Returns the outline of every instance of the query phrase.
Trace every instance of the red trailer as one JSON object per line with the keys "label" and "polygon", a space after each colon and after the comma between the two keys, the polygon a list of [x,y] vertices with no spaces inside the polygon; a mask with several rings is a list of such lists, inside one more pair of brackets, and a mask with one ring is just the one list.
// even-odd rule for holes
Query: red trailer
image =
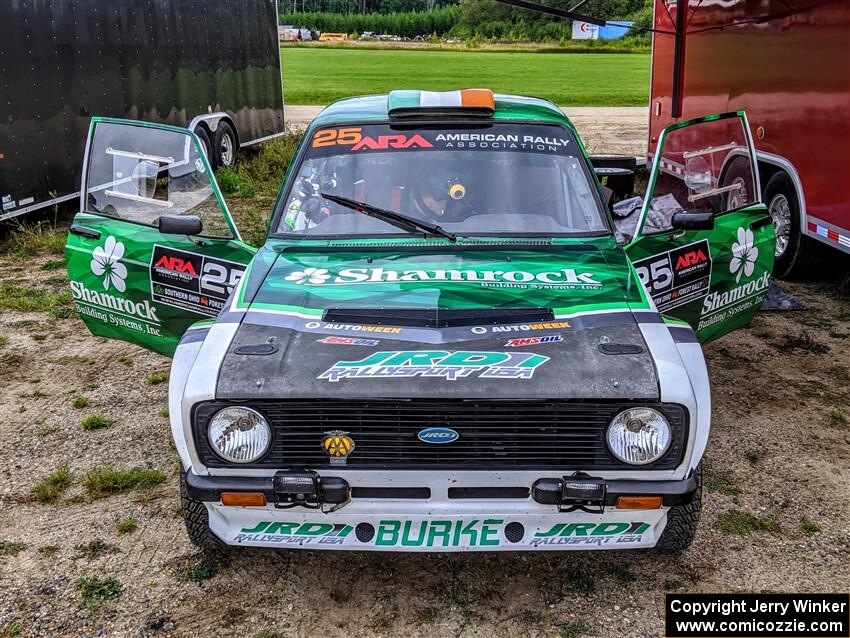
{"label": "red trailer", "polygon": [[648,154],[652,156],[661,130],[673,122],[712,113],[746,110],[758,155],[763,200],[767,203],[777,229],[776,276],[785,277],[799,273],[812,258],[815,240],[850,254],[850,1],[840,0],[655,0]]}

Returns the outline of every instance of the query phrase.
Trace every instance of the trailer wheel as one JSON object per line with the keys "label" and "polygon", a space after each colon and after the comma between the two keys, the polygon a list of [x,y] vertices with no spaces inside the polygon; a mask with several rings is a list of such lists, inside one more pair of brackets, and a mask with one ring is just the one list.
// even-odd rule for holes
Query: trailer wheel
{"label": "trailer wheel", "polygon": [[677,553],[685,550],[692,544],[698,525],[701,511],[702,499],[702,463],[696,468],[697,490],[691,503],[687,505],[677,506],[672,506],[667,513],[667,524],[658,541],[655,548],[659,553]]}
{"label": "trailer wheel", "polygon": [[180,492],[183,517],[188,536],[192,543],[203,549],[221,549],[229,547],[213,533],[209,526],[209,515],[206,506],[203,502],[190,498],[187,492],[185,474],[181,471],[180,478]]}
{"label": "trailer wheel", "polygon": [[211,152],[211,142],[209,134],[205,128],[201,126],[197,126],[194,130],[195,135],[196,135],[201,143],[202,148],[207,158],[210,162]]}
{"label": "trailer wheel", "polygon": [[779,278],[797,278],[808,274],[818,248],[816,242],[803,235],[800,223],[800,207],[796,190],[790,177],[784,172],[780,171],[769,180],[764,190],[764,198],[776,232],[776,247],[773,274]]}
{"label": "trailer wheel", "polygon": [[214,160],[216,167],[227,166],[231,166],[234,161],[237,149],[236,135],[232,126],[226,122],[222,121],[217,126],[214,137]]}

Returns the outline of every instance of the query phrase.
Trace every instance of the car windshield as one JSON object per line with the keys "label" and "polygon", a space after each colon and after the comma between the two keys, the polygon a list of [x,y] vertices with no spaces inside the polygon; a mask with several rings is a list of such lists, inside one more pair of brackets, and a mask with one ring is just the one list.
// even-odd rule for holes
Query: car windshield
{"label": "car windshield", "polygon": [[575,137],[567,128],[555,125],[490,123],[476,126],[439,127],[383,124],[316,129],[297,168],[278,217],[277,233],[317,236],[399,234],[399,228],[323,198],[323,193],[347,198],[441,227],[447,231],[461,235],[540,234],[563,235],[608,232],[608,225]]}

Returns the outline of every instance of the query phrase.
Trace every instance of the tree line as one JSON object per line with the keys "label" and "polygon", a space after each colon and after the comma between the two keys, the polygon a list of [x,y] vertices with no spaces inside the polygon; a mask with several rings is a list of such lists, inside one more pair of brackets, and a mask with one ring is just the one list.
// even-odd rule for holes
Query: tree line
{"label": "tree line", "polygon": [[[281,24],[290,24],[319,31],[353,33],[374,32],[380,34],[392,34],[407,38],[424,37],[454,38],[466,40],[475,38],[506,41],[561,41],[570,39],[572,26],[570,21],[510,6],[491,0],[298,0],[298,11],[280,14]],[[590,0],[579,10],[585,14],[610,19],[628,19],[644,26],[650,26],[652,15],[652,0]],[[557,0],[536,0],[541,3],[562,7],[564,3]],[[287,1],[280,3],[281,9],[287,8]],[[364,3],[370,10],[360,10]],[[646,36],[631,36],[640,39]]]}

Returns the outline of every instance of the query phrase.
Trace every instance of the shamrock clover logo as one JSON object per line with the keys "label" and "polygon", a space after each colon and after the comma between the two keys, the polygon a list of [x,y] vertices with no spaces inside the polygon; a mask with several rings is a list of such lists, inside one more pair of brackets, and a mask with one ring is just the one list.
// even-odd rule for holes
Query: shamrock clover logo
{"label": "shamrock clover logo", "polygon": [[120,261],[124,254],[125,249],[123,243],[116,241],[115,237],[109,235],[103,247],[98,246],[93,251],[90,266],[93,273],[98,277],[103,276],[103,288],[108,291],[111,284],[118,292],[124,292],[126,288],[125,280],[127,276],[127,269]]}
{"label": "shamrock clover logo", "polygon": [[315,285],[323,284],[326,280],[331,279],[327,269],[311,268],[306,268],[302,271],[296,271],[284,277],[288,281],[292,281],[298,284],[303,284],[307,283]]}
{"label": "shamrock clover logo", "polygon": [[737,236],[737,242],[733,242],[732,249],[733,256],[729,267],[731,272],[736,274],[736,282],[740,282],[743,273],[748,277],[752,275],[758,255],[758,250],[754,245],[754,236],[752,231],[743,227],[738,229]]}

